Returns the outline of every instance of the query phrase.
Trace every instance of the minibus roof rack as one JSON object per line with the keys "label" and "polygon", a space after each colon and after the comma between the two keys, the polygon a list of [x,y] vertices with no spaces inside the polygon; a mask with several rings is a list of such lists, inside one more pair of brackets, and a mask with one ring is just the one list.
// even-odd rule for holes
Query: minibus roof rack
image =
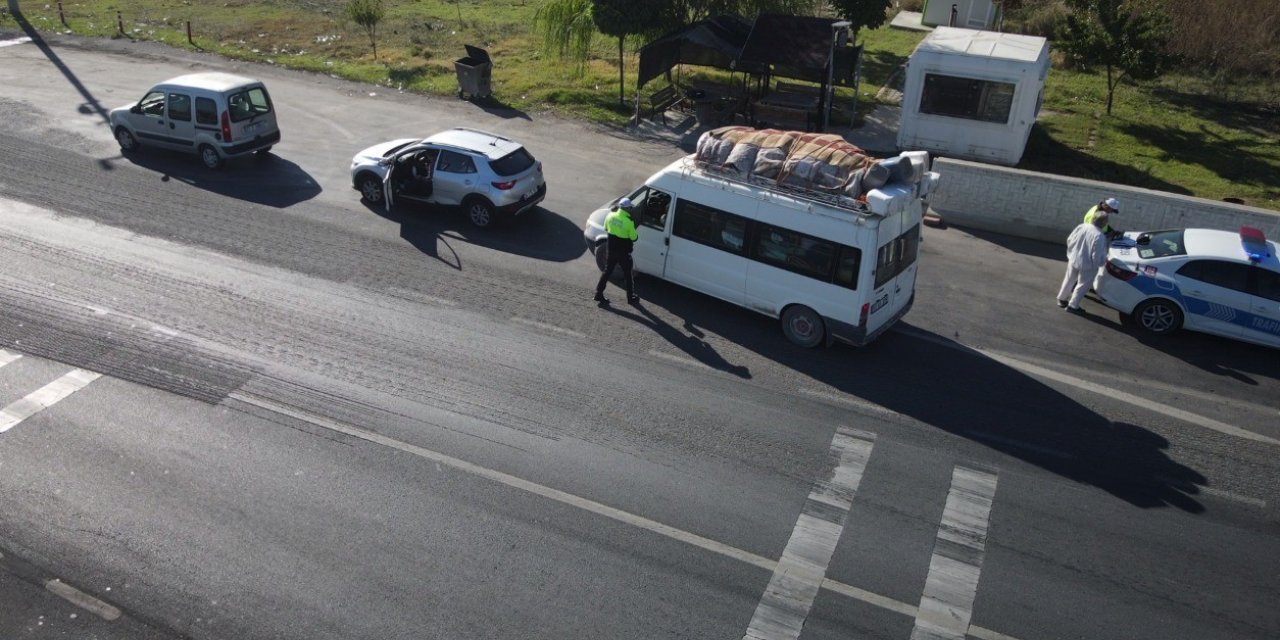
{"label": "minibus roof rack", "polygon": [[689,155],[686,159],[686,167],[693,166],[707,174],[730,182],[757,187],[779,194],[785,195],[798,199],[827,205],[859,215],[876,215],[865,203],[847,195],[788,185],[779,184],[776,180],[752,175],[745,176],[736,171],[727,169],[699,160]]}

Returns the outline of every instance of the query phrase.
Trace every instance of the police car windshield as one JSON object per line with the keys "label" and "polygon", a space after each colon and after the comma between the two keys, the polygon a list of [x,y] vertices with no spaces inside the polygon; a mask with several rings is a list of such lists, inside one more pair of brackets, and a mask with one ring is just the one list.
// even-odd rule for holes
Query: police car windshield
{"label": "police car windshield", "polygon": [[1170,230],[1166,231],[1156,231],[1141,234],[1136,240],[1139,256],[1144,259],[1162,258],[1172,256],[1186,255],[1183,230]]}

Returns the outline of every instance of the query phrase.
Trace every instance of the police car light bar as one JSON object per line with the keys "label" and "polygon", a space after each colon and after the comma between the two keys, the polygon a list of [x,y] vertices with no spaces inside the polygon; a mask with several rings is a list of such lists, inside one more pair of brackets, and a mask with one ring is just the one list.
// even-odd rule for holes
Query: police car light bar
{"label": "police car light bar", "polygon": [[1269,256],[1266,238],[1262,230],[1252,227],[1242,226],[1239,231],[1243,248],[1250,261],[1258,262]]}

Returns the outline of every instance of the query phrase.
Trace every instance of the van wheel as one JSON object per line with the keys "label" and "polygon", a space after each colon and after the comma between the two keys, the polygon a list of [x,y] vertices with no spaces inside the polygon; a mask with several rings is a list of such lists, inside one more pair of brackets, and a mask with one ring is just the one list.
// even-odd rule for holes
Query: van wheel
{"label": "van wheel", "polygon": [[136,150],[139,147],[137,141],[127,128],[121,126],[116,129],[115,136],[118,143],[122,150],[127,152]]}
{"label": "van wheel", "polygon": [[1132,313],[1132,318],[1137,327],[1148,333],[1155,335],[1167,335],[1181,328],[1183,321],[1183,314],[1176,304],[1166,299],[1160,298],[1152,298],[1144,301],[1137,305]]}
{"label": "van wheel", "polygon": [[594,257],[596,265],[600,272],[603,273],[607,269],[608,253],[608,244],[607,240],[598,242],[595,246]]}
{"label": "van wheel", "polygon": [[821,344],[825,337],[825,327],[821,318],[814,310],[802,305],[792,305],[783,310],[781,317],[782,330],[787,339],[796,345],[806,348],[812,348]]}
{"label": "van wheel", "polygon": [[206,144],[200,146],[198,150],[201,160],[205,167],[209,169],[214,170],[221,168],[223,164],[223,160],[216,150],[210,145]]}
{"label": "van wheel", "polygon": [[464,207],[468,219],[472,225],[478,228],[486,228],[492,226],[496,221],[496,212],[492,204],[482,197],[474,196],[464,201]]}
{"label": "van wheel", "polygon": [[357,185],[363,200],[367,203],[374,205],[381,205],[384,197],[384,188],[383,181],[372,174],[368,173],[362,173],[357,180]]}

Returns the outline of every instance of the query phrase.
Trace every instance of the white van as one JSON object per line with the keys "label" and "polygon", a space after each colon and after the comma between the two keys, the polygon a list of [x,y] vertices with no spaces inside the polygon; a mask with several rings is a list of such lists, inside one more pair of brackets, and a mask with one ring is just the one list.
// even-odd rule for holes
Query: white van
{"label": "white van", "polygon": [[261,82],[250,78],[219,72],[204,72],[180,76],[154,86],[138,101],[110,111],[110,121],[114,135],[122,150],[130,151],[142,146],[152,146],[198,154],[204,165],[211,169],[220,168],[226,159],[254,154],[265,155],[281,138],[269,93]]}
{"label": "white van", "polygon": [[[812,347],[838,340],[861,346],[875,339],[908,311],[913,303],[925,195],[938,183],[938,174],[927,171],[927,154],[909,151],[902,160],[917,163],[916,181],[891,183],[869,192],[865,203],[843,196],[778,186],[775,182],[743,179],[702,166],[692,154],[660,170],[627,196],[636,204],[635,220],[639,234],[632,253],[637,272],[663,279],[779,319],[786,338],[801,346]],[[583,236],[603,271],[607,246],[603,221],[617,200],[590,214]]]}

